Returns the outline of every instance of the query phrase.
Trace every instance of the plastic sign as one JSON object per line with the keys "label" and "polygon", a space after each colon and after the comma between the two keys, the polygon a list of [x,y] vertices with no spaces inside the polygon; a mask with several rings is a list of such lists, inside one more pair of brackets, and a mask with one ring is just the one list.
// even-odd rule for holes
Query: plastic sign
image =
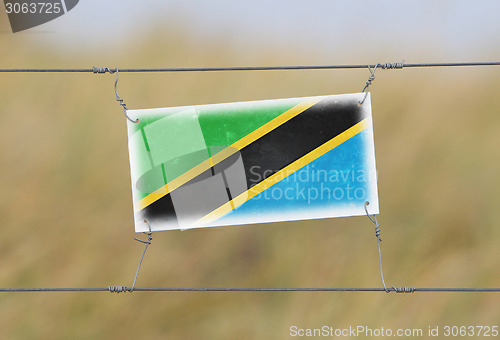
{"label": "plastic sign", "polygon": [[364,215],[364,202],[370,201],[370,213],[378,214],[378,200],[370,98],[369,94],[363,104],[359,104],[365,94],[353,94],[300,98],[128,111],[128,115],[133,119],[139,119],[138,123],[127,122],[128,130],[133,200],[136,232],[149,231],[145,219],[154,231],[324,218]]}

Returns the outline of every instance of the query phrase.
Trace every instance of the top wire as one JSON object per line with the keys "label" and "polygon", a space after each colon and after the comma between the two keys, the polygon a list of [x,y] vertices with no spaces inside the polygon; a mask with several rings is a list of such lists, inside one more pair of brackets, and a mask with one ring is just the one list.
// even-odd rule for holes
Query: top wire
{"label": "top wire", "polygon": [[116,68],[98,67],[78,69],[70,68],[52,68],[48,69],[38,68],[24,68],[0,69],[0,72],[41,73],[45,72],[48,73],[52,72],[65,73],[106,73],[111,71],[128,72],[205,72],[228,71],[256,71],[279,70],[314,70],[337,69],[360,69],[373,68],[377,66],[383,69],[419,68],[428,67],[451,67],[474,66],[500,66],[500,62],[458,62],[456,63],[387,63],[366,64],[322,65],[277,66],[262,66],[228,67],[195,67],[173,68]]}

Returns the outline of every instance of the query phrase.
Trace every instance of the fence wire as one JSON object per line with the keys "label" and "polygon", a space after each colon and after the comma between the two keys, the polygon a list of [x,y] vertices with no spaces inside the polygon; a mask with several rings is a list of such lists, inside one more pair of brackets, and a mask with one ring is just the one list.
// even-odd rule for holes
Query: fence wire
{"label": "fence wire", "polygon": [[[82,68],[6,68],[0,69],[0,73],[90,73],[99,74],[125,72],[207,72],[242,71],[305,70],[363,69],[374,69],[378,68],[389,69],[445,67],[500,66],[500,62],[458,62],[436,63],[407,63],[402,62],[392,63],[360,64],[325,65],[268,66],[207,67],[150,68],[114,68],[104,67]],[[458,292],[478,293],[493,292],[500,293],[500,288],[427,288],[407,287],[375,288],[236,288],[232,287],[226,288],[177,288],[173,287],[157,288],[150,287],[146,288],[135,287],[135,279],[132,288],[124,286],[111,286],[104,288],[0,288],[0,293],[35,292],[110,292],[114,293],[137,292],[364,292],[405,293]]]}
{"label": "fence wire", "polygon": [[116,68],[104,67],[82,68],[1,68],[0,72],[7,73],[113,73],[117,70],[121,72],[202,72],[233,71],[259,71],[282,70],[317,70],[350,69],[362,69],[378,67],[384,69],[420,68],[431,67],[455,67],[478,66],[500,66],[500,62],[458,62],[436,63],[411,63],[397,62],[395,63],[356,64],[328,65],[307,65],[285,66],[247,66],[225,67],[190,67],[168,68]]}
{"label": "fence wire", "polygon": [[[425,293],[436,292],[467,292],[474,293],[495,292],[500,293],[500,288],[427,288],[405,287],[409,290],[392,290],[388,292],[383,288],[177,288],[173,287],[159,288],[146,288],[134,287],[133,292],[381,292],[388,293],[392,292],[401,293],[410,293],[421,292]],[[111,292],[113,293],[132,292],[131,289],[123,286],[111,286],[106,288],[0,288],[0,293],[3,292],[7,293],[11,292]]]}

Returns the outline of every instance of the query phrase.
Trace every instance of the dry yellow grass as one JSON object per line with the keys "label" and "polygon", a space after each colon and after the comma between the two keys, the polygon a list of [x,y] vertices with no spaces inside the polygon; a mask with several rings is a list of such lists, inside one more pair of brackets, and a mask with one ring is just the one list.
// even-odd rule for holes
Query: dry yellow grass
{"label": "dry yellow grass", "polygon": [[[85,74],[0,74],[0,176],[2,180],[0,200],[0,287],[95,287],[130,284],[143,246],[134,240],[125,119],[113,96],[113,76]],[[496,215],[500,200],[498,147],[500,143],[500,104],[497,98],[499,73],[496,68],[473,69],[378,71],[372,94],[380,200],[385,275],[388,285],[414,285],[418,287],[499,287],[500,279],[498,268],[500,232]],[[427,329],[428,325],[492,325],[500,321],[499,294],[421,294],[404,295],[368,293],[135,293],[131,294],[87,293],[1,293],[0,298],[0,338],[5,339],[137,339],[277,339],[288,338],[290,325],[302,327],[365,325],[372,327]],[[380,287],[376,242],[372,225],[366,217],[349,218],[155,234],[141,271],[137,286],[182,287]],[[362,71],[320,71],[188,74],[121,74],[119,92],[131,109],[356,92],[360,90],[369,73]],[[147,40],[144,45],[96,55],[73,55],[66,59],[37,44],[29,34],[17,39],[2,33],[0,56],[2,67],[90,67],[94,65],[145,66],[227,65],[241,58],[226,45],[207,45],[194,57],[188,39],[166,40],[160,47]],[[258,61],[264,64],[294,63],[293,59],[271,49]]]}

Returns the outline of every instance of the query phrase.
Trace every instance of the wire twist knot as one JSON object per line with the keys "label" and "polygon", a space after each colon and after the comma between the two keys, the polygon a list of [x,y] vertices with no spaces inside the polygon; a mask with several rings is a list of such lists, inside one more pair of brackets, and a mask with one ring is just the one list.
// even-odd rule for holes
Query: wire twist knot
{"label": "wire twist knot", "polygon": [[367,207],[369,204],[369,202],[367,201],[364,206],[366,214],[371,221],[371,222],[375,224],[375,235],[380,243],[382,240],[380,236],[381,232],[380,225],[375,215],[373,215],[373,219],[369,214],[367,208]]}
{"label": "wire twist knot", "polygon": [[125,286],[109,286],[108,289],[109,292],[114,293],[119,293],[117,294],[124,292],[129,292],[130,290]]}
{"label": "wire twist knot", "polygon": [[375,80],[375,76],[374,72],[378,66],[377,64],[374,69],[370,69],[371,74],[365,84],[365,86],[362,91],[363,92],[365,92],[368,88],[368,87],[372,85],[372,81]]}
{"label": "wire twist knot", "polygon": [[383,69],[402,69],[404,66],[404,60],[401,62],[389,63],[379,64],[379,68],[380,67]]}
{"label": "wire twist knot", "polygon": [[[412,287],[394,287],[393,285],[392,289],[394,292],[399,293],[414,293],[414,292],[416,288],[414,286]],[[391,291],[389,290],[385,292],[389,293]]]}
{"label": "wire twist knot", "polygon": [[359,105],[362,105],[366,99],[369,91],[369,86],[373,85],[372,84],[372,82],[375,78],[375,73],[376,69],[382,64],[376,64],[373,69],[369,66],[368,65],[369,72],[370,70],[370,75],[368,79],[365,84],[364,89],[363,87],[362,93],[364,93],[364,97],[363,98],[359,103]]}
{"label": "wire twist knot", "polygon": [[112,74],[118,71],[116,70],[118,69],[114,69],[107,67],[93,67],[92,71],[93,71],[94,74],[100,73],[99,74],[109,73]]}

